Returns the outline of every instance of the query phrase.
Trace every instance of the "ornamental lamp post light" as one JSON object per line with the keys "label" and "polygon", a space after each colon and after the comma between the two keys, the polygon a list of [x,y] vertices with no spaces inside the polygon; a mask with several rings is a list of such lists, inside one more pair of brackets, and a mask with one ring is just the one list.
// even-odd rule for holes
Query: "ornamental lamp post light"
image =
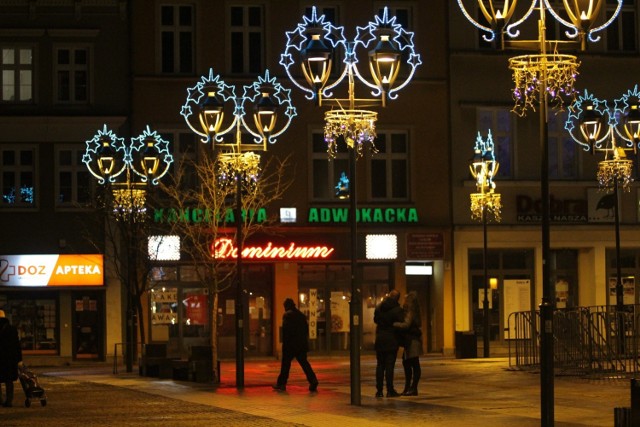
{"label": "ornamental lamp post light", "polygon": [[[539,113],[541,168],[541,204],[542,288],[543,292],[540,313],[541,421],[543,426],[552,426],[554,422],[554,366],[553,331],[554,285],[551,281],[550,263],[550,209],[547,111],[550,103],[553,108],[562,108],[566,100],[575,97],[574,85],[578,72],[579,63],[576,56],[559,53],[564,50],[585,50],[588,42],[600,41],[599,33],[608,27],[617,17],[623,5],[623,0],[611,0],[618,5],[614,12],[604,19],[600,15],[607,0],[552,2],[548,0],[457,0],[463,15],[477,28],[484,33],[483,38],[486,42],[493,42],[498,49],[514,49],[531,51],[536,53],[516,56],[509,59],[509,67],[512,71],[515,85],[512,94],[514,105],[513,112],[523,117],[528,109],[535,110],[537,105]],[[519,27],[538,11],[538,38],[534,40],[516,40],[521,35]],[[549,16],[565,29],[566,40],[547,40],[546,35],[546,21]],[[476,9],[488,24],[479,23],[473,16],[477,16]],[[464,3],[476,3],[471,13]]]}
{"label": "ornamental lamp post light", "polygon": [[[344,143],[349,149],[349,164],[350,174],[344,182],[348,182],[351,268],[350,333],[350,364],[351,404],[361,405],[360,363],[362,300],[360,287],[357,280],[357,236],[356,213],[357,207],[356,182],[356,159],[364,154],[365,147],[375,152],[375,145],[377,112],[370,110],[371,107],[386,107],[387,101],[396,99],[399,91],[411,81],[416,69],[421,63],[420,55],[415,53],[413,39],[414,34],[405,30],[395,17],[390,17],[386,6],[381,16],[375,16],[375,20],[362,27],[356,27],[356,37],[349,41],[344,34],[344,27],[336,26],[326,20],[324,15],[318,16],[316,7],[312,7],[310,18],[306,15],[293,31],[286,32],[287,42],[279,63],[284,67],[290,81],[318,106],[331,107],[324,115],[324,132],[329,159],[335,158],[338,143]],[[356,83],[370,92],[370,98],[355,98]],[[346,96],[341,97],[334,96],[343,83],[347,86]],[[368,76],[362,73],[359,68],[363,63],[369,66]],[[305,79],[300,81],[297,77],[300,72]],[[359,57],[366,57],[366,61],[360,62]],[[339,196],[347,197],[343,191]],[[405,67],[405,72],[399,73]]]}
{"label": "ornamental lamp post light", "polygon": [[[181,110],[181,114],[192,131],[201,137],[202,143],[211,143],[213,150],[217,151],[216,167],[218,170],[217,175],[223,184],[235,186],[236,202],[236,273],[237,277],[235,310],[236,316],[236,388],[244,388],[244,293],[242,278],[242,255],[244,239],[243,234],[242,193],[255,185],[260,175],[260,151],[266,151],[269,145],[274,144],[279,136],[284,133],[297,113],[291,101],[290,90],[285,88],[266,70],[265,74],[249,85],[243,85],[243,96],[236,96],[236,86],[226,84],[211,68],[208,75],[202,76],[199,82],[187,89],[188,96]],[[252,120],[247,120],[247,110],[251,106]],[[286,120],[277,121],[281,114]]]}
{"label": "ornamental lamp post light", "polygon": [[126,313],[127,322],[126,371],[131,373],[136,349],[134,311],[134,285],[137,281],[136,266],[137,255],[135,249],[133,228],[135,224],[144,222],[146,218],[146,191],[148,184],[157,185],[162,177],[168,172],[173,159],[169,151],[169,143],[147,126],[143,133],[127,142],[105,126],[89,140],[85,141],[86,147],[82,160],[89,172],[98,180],[99,184],[110,186],[113,204],[112,212],[116,220],[125,226],[128,234],[125,242],[127,257],[127,290]]}
{"label": "ornamental lamp post light", "polygon": [[489,215],[493,217],[498,223],[501,219],[501,195],[495,192],[496,185],[493,179],[496,175],[500,165],[495,158],[494,146],[490,129],[486,141],[482,139],[479,131],[474,148],[474,157],[470,166],[471,175],[476,179],[476,186],[477,192],[470,195],[471,201],[471,215],[472,219],[481,221],[483,225],[483,265],[484,271],[483,286],[483,357],[490,358],[490,348],[489,295],[489,282],[487,262],[487,224]]}
{"label": "ornamental lamp post light", "polygon": [[600,188],[608,193],[612,191],[615,231],[616,281],[615,291],[616,299],[615,309],[618,328],[618,350],[622,356],[624,352],[625,323],[624,318],[624,293],[621,270],[620,239],[620,220],[619,207],[620,201],[619,186],[624,191],[630,191],[630,185],[633,180],[633,161],[627,157],[627,153],[637,154],[640,143],[640,93],[637,85],[614,101],[614,107],[609,107],[607,100],[600,100],[585,90],[584,95],[578,97],[570,107],[565,127],[574,141],[580,145],[584,150],[592,153],[601,152],[605,155],[598,165],[597,177]]}

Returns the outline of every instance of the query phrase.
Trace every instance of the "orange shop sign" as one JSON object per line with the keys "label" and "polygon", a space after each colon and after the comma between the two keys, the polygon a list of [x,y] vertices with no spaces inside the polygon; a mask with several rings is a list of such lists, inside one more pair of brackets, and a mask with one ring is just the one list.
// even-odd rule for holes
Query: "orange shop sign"
{"label": "orange shop sign", "polygon": [[0,286],[21,287],[84,286],[100,286],[104,285],[103,255],[99,254],[67,255],[57,255],[0,255]]}

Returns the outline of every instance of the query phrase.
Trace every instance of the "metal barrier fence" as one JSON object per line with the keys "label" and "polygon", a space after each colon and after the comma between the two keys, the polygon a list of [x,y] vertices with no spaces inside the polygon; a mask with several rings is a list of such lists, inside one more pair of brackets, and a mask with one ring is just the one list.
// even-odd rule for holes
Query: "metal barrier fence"
{"label": "metal barrier fence", "polygon": [[[117,374],[119,370],[119,366],[126,367],[126,362],[127,346],[132,343],[114,343],[113,370],[113,374]],[[141,354],[142,343],[138,342],[134,356],[133,364],[136,365],[137,361],[136,355]]]}
{"label": "metal barrier fence", "polygon": [[[557,374],[572,375],[588,375],[604,377],[632,377],[638,374],[640,370],[640,305],[626,305],[624,311],[617,311],[615,306],[580,307],[568,310],[555,310],[554,315],[554,369]],[[509,362],[511,367],[520,369],[535,370],[540,368],[539,352],[540,342],[540,311],[515,312],[509,316],[508,323]]]}

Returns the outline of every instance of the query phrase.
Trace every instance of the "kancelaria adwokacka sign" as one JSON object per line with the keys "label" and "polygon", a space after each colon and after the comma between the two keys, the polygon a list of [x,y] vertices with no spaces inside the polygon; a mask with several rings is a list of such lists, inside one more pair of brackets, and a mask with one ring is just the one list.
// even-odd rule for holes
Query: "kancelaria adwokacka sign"
{"label": "kancelaria adwokacka sign", "polygon": [[48,254],[46,255],[0,255],[0,286],[19,287],[91,286],[104,286],[104,275],[103,254],[82,254],[66,255]]}
{"label": "kancelaria adwokacka sign", "polygon": [[[201,223],[235,223],[236,211],[230,208],[217,213],[209,209],[197,208],[176,209],[172,208],[159,208],[154,210],[154,222],[159,223],[183,222],[196,224]],[[410,223],[418,223],[419,219],[417,209],[409,207],[390,207],[386,208],[372,207],[361,207],[356,210],[356,222],[361,223],[395,224]],[[308,222],[317,224],[344,223],[349,222],[349,209],[342,207],[313,207],[309,209]],[[254,210],[242,211],[243,218],[249,217],[258,224],[267,221],[267,212],[265,208]]]}

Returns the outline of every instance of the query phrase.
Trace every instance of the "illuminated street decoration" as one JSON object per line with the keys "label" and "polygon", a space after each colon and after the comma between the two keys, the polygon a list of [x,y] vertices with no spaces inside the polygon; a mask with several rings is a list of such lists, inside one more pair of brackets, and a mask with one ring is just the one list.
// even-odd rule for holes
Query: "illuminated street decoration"
{"label": "illuminated street decoration", "polygon": [[[412,32],[407,31],[396,21],[396,17],[390,17],[388,7],[384,8],[381,16],[377,15],[373,21],[362,27],[356,27],[356,37],[349,41],[345,36],[343,27],[336,26],[326,20],[324,15],[318,16],[316,7],[312,7],[310,17],[305,16],[293,31],[286,32],[287,42],[280,60],[291,82],[305,93],[307,99],[314,101],[317,106],[327,105],[332,108],[324,114],[325,121],[324,134],[329,159],[334,158],[338,150],[337,145],[342,141],[346,144],[349,154],[349,211],[351,264],[351,292],[349,329],[351,374],[351,403],[361,405],[360,362],[360,321],[363,311],[361,289],[356,283],[357,259],[357,197],[356,160],[364,154],[365,147],[375,152],[376,125],[377,113],[369,108],[378,106],[385,107],[388,100],[395,100],[399,93],[412,79],[416,69],[421,63],[420,55],[415,52]],[[355,98],[355,84],[362,86],[371,93],[368,98]],[[334,97],[342,83],[346,83],[346,97]],[[369,78],[357,66],[363,63],[368,64]],[[342,63],[334,68],[334,61],[343,58]],[[301,71],[305,81],[297,81]],[[399,73],[402,67],[408,67],[404,73]],[[367,62],[358,60],[366,55]]]}
{"label": "illuminated street decoration", "polygon": [[113,204],[112,208],[116,219],[125,219],[129,215],[136,221],[143,221],[146,214],[146,184],[157,185],[162,177],[169,171],[173,158],[169,151],[169,142],[165,140],[155,131],[151,131],[148,125],[140,136],[132,138],[128,144],[105,125],[90,139],[85,142],[86,148],[82,160],[91,174],[97,179],[99,183],[111,185],[113,197]]}
{"label": "illuminated street decoration", "polygon": [[[325,139],[330,157],[335,156],[337,141],[342,138],[349,147],[354,149],[358,155],[362,155],[364,145],[374,148],[376,112],[361,107],[385,106],[387,100],[396,100],[399,91],[411,81],[416,69],[421,63],[420,55],[415,52],[413,40],[414,33],[406,31],[388,12],[385,6],[382,16],[375,16],[375,20],[362,27],[356,27],[357,36],[349,41],[344,34],[344,27],[336,26],[326,20],[324,15],[318,16],[316,7],[312,7],[311,18],[304,16],[294,31],[286,32],[287,44],[280,60],[290,80],[306,94],[306,98],[315,101],[317,105],[330,105],[333,109],[325,113]],[[370,77],[366,77],[358,68],[358,50],[373,48],[367,52]],[[354,84],[356,80],[365,85],[373,98],[355,99]],[[344,67],[334,80],[330,80],[332,76],[333,60],[342,56]],[[348,96],[344,98],[333,97],[342,82],[348,82]],[[403,65],[408,67],[408,72],[398,79],[400,69]],[[298,70],[302,71],[305,82],[298,81]]]}
{"label": "illuminated street decoration", "polygon": [[169,142],[165,140],[155,131],[151,131],[148,126],[139,137],[132,138],[130,144],[126,144],[124,138],[120,138],[111,130],[105,124],[102,130],[98,130],[91,140],[86,140],[86,149],[82,159],[88,170],[101,184],[118,182],[118,178],[129,170],[139,177],[141,182],[150,181],[153,185],[157,185],[162,177],[169,171],[173,158],[169,151]]}
{"label": "illuminated street decoration", "polygon": [[597,177],[600,187],[608,191],[613,191],[619,184],[625,192],[630,190],[630,185],[633,180],[633,161],[627,157],[627,153],[636,154],[640,140],[640,113],[638,109],[640,94],[637,87],[628,91],[614,102],[614,108],[610,107],[607,100],[600,100],[586,90],[570,107],[565,127],[574,141],[580,145],[584,150],[593,153],[602,152],[605,158],[598,165]]}
{"label": "illuminated street decoration", "polygon": [[474,149],[474,158],[470,168],[471,174],[476,180],[476,185],[477,193],[471,193],[471,215],[472,219],[482,221],[487,213],[490,214],[499,222],[501,218],[501,198],[500,194],[495,192],[496,183],[493,180],[499,168],[499,164],[496,160],[494,146],[490,129],[486,141],[483,139],[479,131]]}
{"label": "illuminated street decoration", "polygon": [[[227,84],[210,69],[208,76],[202,76],[199,82],[187,89],[188,96],[180,112],[191,130],[202,138],[202,142],[207,143],[211,141],[220,146],[224,152],[238,153],[251,150],[266,150],[267,144],[273,144],[282,133],[286,131],[292,120],[297,114],[290,97],[290,89],[286,89],[271,76],[268,70],[250,85],[243,85],[243,96],[236,96],[236,87]],[[243,144],[238,135],[234,142],[225,142],[224,136],[233,132],[239,131],[240,127],[253,136],[253,144]],[[276,129],[276,109],[283,110],[287,119]],[[246,107],[250,104],[254,106],[253,123],[246,120]],[[229,123],[225,123],[226,114],[233,117]],[[225,105],[230,105],[230,114],[225,112]]]}

